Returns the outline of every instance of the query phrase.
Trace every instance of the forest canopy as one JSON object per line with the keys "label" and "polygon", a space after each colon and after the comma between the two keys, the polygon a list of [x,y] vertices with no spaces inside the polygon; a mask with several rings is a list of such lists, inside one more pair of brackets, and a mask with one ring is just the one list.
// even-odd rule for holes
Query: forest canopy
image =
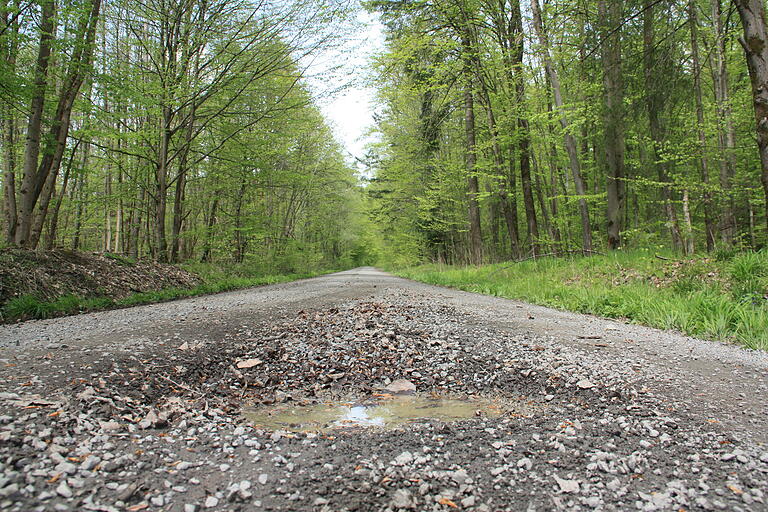
{"label": "forest canopy", "polygon": [[367,7],[380,14],[387,27],[387,49],[376,62],[383,108],[378,127],[383,139],[369,153],[371,206],[391,261],[406,264],[427,260],[454,263],[480,263],[542,255],[599,251],[629,247],[672,248],[679,253],[764,247],[766,240],[766,194],[768,190],[767,101],[765,10],[764,1],[683,0],[506,0],[372,0]]}
{"label": "forest canopy", "polygon": [[7,0],[0,5],[0,41],[4,238],[9,244],[31,249],[63,248],[121,253],[132,258],[149,256],[159,261],[214,260],[242,262],[246,259],[280,262],[285,267],[332,266],[355,251],[355,220],[360,216],[361,198],[357,180],[316,103],[305,79],[309,57],[334,45],[353,9],[344,3],[321,0],[266,1],[236,0],[105,0],[39,1]]}

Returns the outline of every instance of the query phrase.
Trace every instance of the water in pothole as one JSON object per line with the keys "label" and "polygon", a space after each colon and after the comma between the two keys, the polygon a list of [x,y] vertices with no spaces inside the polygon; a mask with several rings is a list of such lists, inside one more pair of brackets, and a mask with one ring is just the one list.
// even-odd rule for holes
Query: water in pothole
{"label": "water in pothole", "polygon": [[522,402],[510,403],[487,400],[465,400],[433,398],[409,395],[357,402],[330,402],[312,405],[284,404],[275,406],[250,408],[244,411],[245,418],[256,427],[271,430],[314,431],[350,427],[377,427],[392,428],[422,420],[456,421],[480,416],[497,417],[505,413],[527,415],[533,412],[534,406]]}

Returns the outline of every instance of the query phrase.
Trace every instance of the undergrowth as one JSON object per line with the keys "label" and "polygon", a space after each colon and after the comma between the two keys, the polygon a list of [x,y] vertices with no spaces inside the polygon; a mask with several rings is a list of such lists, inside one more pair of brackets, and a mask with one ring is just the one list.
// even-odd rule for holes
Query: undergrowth
{"label": "undergrowth", "polygon": [[168,288],[160,290],[136,293],[120,299],[105,297],[79,297],[71,294],[49,301],[30,295],[25,295],[9,300],[1,310],[0,320],[7,323],[35,319],[44,319],[86,312],[134,306],[218,293],[253,287],[292,281],[316,276],[326,272],[312,272],[272,275],[249,275],[252,269],[240,266],[234,266],[226,268],[211,264],[190,264],[183,266],[188,270],[196,273],[202,278],[202,283],[192,288]]}
{"label": "undergrowth", "polygon": [[766,299],[768,288],[768,252],[747,252],[709,258],[676,259],[667,254],[662,255],[642,251],[623,251],[603,256],[551,258],[473,267],[455,267],[440,265],[426,265],[394,271],[400,276],[432,284],[525,301],[554,308],[625,320],[654,327],[677,330],[692,336],[739,343],[748,348],[768,350],[768,305]]}

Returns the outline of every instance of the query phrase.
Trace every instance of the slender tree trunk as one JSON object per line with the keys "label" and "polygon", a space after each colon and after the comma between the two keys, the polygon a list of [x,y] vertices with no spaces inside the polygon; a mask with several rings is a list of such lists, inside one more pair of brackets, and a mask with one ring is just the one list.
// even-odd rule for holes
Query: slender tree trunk
{"label": "slender tree trunk", "polygon": [[[1,143],[3,147],[2,157],[4,162],[3,183],[3,202],[5,222],[5,240],[9,243],[14,243],[18,219],[17,214],[16,189],[16,154],[15,150],[16,138],[16,114],[12,106],[6,103],[3,108],[1,124],[3,135]],[[0,8],[0,14],[2,18],[2,28],[7,32],[7,41],[2,49],[2,58],[8,73],[12,74],[16,72],[16,65],[18,46],[16,40],[19,30],[19,23],[13,20],[9,4],[4,2]],[[14,2],[14,7],[18,9],[18,5]]]}
{"label": "slender tree trunk", "polygon": [[565,108],[559,76],[551,57],[550,52],[549,39],[544,27],[540,6],[538,0],[531,0],[531,7],[533,15],[534,28],[537,33],[545,66],[545,70],[553,95],[555,106],[564,135],[564,144],[569,160],[570,167],[578,200],[582,231],[582,247],[584,251],[592,251],[592,233],[588,205],[586,199],[586,189],[581,170],[581,164],[578,153],[577,142],[570,130],[570,122]]}
{"label": "slender tree trunk", "polygon": [[715,32],[714,64],[712,68],[719,123],[718,137],[721,155],[720,162],[720,184],[722,196],[722,215],[720,224],[721,242],[728,247],[732,247],[737,227],[734,211],[734,201],[732,187],[732,181],[735,174],[735,130],[730,102],[729,78],[727,64],[724,27],[721,0],[712,0],[712,16]]}
{"label": "slender tree trunk", "polygon": [[764,0],[734,0],[737,9],[742,23],[744,34],[740,41],[745,51],[753,93],[753,104],[755,113],[757,140],[761,163],[761,180],[764,192],[766,212],[766,223],[768,228],[768,28],[766,24]]}
{"label": "slender tree trunk", "polygon": [[693,233],[693,226],[690,209],[689,192],[687,188],[683,190],[682,200],[684,221],[685,223],[685,234],[684,238],[686,247],[685,253],[689,255],[695,253],[695,247]]}
{"label": "slender tree trunk", "polygon": [[483,253],[480,212],[479,201],[479,183],[477,174],[476,161],[475,121],[474,112],[474,99],[472,73],[472,50],[469,38],[465,36],[462,41],[464,65],[464,77],[465,81],[464,100],[466,149],[465,155],[468,189],[469,254],[469,260],[471,264],[478,264],[482,263]]}
{"label": "slender tree trunk", "polygon": [[538,252],[539,233],[531,178],[531,153],[530,126],[525,110],[524,44],[524,36],[521,11],[519,0],[513,0],[511,4],[511,14],[510,23],[512,27],[512,59],[515,98],[517,109],[517,133],[520,162],[520,175],[523,194],[523,202],[526,215],[528,234],[531,245],[531,250],[535,256]]}
{"label": "slender tree trunk", "polygon": [[133,259],[137,259],[139,254],[139,250],[140,234],[142,222],[142,210],[144,207],[146,199],[146,190],[142,184],[138,184],[135,201],[135,205],[131,220],[128,241],[128,248],[127,252],[129,257]]}
{"label": "slender tree trunk", "polygon": [[475,65],[478,82],[481,86],[480,91],[480,97],[486,112],[488,125],[491,136],[492,148],[495,176],[495,180],[498,190],[499,203],[504,217],[508,235],[510,240],[512,258],[519,257],[519,238],[517,218],[512,209],[517,207],[510,198],[504,170],[504,158],[499,140],[499,132],[487,85],[480,75],[479,64],[475,58]]}
{"label": "slender tree trunk", "polygon": [[614,250],[620,248],[623,213],[625,206],[625,166],[624,162],[625,146],[624,130],[623,85],[621,63],[621,39],[619,27],[621,26],[623,13],[623,0],[598,0],[599,18],[603,20],[601,49],[604,69],[605,105],[604,121],[607,174],[607,232],[609,249]]}
{"label": "slender tree trunk", "polygon": [[82,153],[81,170],[77,177],[74,194],[77,202],[77,206],[75,218],[75,224],[72,245],[72,250],[79,251],[81,244],[81,236],[83,219],[85,207],[85,189],[86,179],[88,175],[88,168],[91,146],[90,142],[85,141]]}
{"label": "slender tree trunk", "polygon": [[659,115],[664,106],[664,94],[660,89],[661,84],[658,75],[655,71],[655,66],[659,65],[656,49],[655,30],[655,13],[654,4],[649,0],[644,0],[643,28],[644,38],[644,69],[646,93],[646,105],[649,121],[651,143],[651,152],[652,164],[656,169],[661,185],[661,193],[668,226],[670,231],[673,249],[683,250],[682,238],[676,210],[672,202],[672,195],[667,164],[661,161],[659,150],[663,145],[665,137]]}
{"label": "slender tree trunk", "polygon": [[18,224],[15,235],[15,241],[17,246],[27,246],[32,225],[32,216],[38,195],[37,191],[38,185],[37,168],[39,159],[42,130],[42,119],[46,93],[48,86],[48,71],[54,34],[55,4],[54,0],[43,0],[40,21],[40,39],[36,64],[30,111],[27,128],[23,166],[23,175],[19,195],[19,201]]}
{"label": "slender tree trunk", "polygon": [[713,251],[715,244],[715,228],[712,213],[712,195],[709,189],[709,163],[706,153],[707,140],[704,128],[705,123],[701,79],[701,68],[699,55],[698,34],[698,15],[695,0],[690,0],[689,5],[689,19],[691,34],[692,59],[694,82],[694,96],[695,100],[699,146],[699,164],[704,191],[703,195],[706,241],[707,252]]}
{"label": "slender tree trunk", "polygon": [[168,172],[171,132],[171,123],[172,115],[170,107],[163,107],[162,125],[156,170],[155,203],[155,224],[154,228],[155,240],[155,258],[157,261],[164,262],[168,260],[168,250],[166,232],[167,197],[168,193]]}
{"label": "slender tree trunk", "polygon": [[213,229],[216,223],[217,207],[218,209],[219,199],[217,195],[216,195],[211,203],[210,211],[209,212],[206,227],[205,239],[201,258],[201,262],[210,262],[211,260],[212,241],[213,235]]}
{"label": "slender tree trunk", "polygon": [[67,165],[64,172],[62,187],[56,199],[53,210],[48,225],[48,231],[46,235],[46,242],[45,249],[49,251],[54,248],[57,234],[59,214],[62,203],[67,191],[68,184],[70,179],[72,169],[80,142],[79,140],[73,149]]}

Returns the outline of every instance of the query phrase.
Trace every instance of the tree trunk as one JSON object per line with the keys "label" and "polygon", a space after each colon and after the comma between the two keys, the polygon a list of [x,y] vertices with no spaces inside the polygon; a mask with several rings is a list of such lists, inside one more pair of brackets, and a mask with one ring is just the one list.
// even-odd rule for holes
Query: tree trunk
{"label": "tree trunk", "polygon": [[206,227],[205,239],[203,252],[201,258],[201,262],[211,262],[211,254],[213,233],[213,229],[216,223],[216,218],[219,199],[216,194],[211,204]]}
{"label": "tree trunk", "polygon": [[664,209],[671,237],[673,249],[678,250],[683,250],[682,238],[676,210],[672,202],[672,195],[667,164],[661,161],[659,151],[664,142],[664,133],[659,114],[663,110],[665,97],[660,88],[661,84],[659,78],[654,69],[658,64],[655,36],[655,16],[654,4],[649,0],[644,0],[643,28],[644,40],[644,70],[646,94],[646,106],[648,115],[651,141],[651,157],[661,184],[661,192]]}
{"label": "tree trunk", "polygon": [[476,265],[482,262],[483,254],[480,211],[479,202],[479,185],[476,164],[476,151],[474,105],[471,54],[472,50],[469,38],[465,36],[462,41],[464,66],[463,72],[465,81],[464,90],[464,103],[466,150],[465,154],[468,190],[469,254],[469,262]]}
{"label": "tree trunk", "polygon": [[544,27],[541,11],[538,0],[531,0],[531,5],[533,16],[534,28],[537,32],[545,67],[545,71],[552,91],[555,105],[564,135],[564,145],[569,158],[569,163],[578,200],[582,231],[582,247],[584,251],[592,251],[592,233],[588,205],[586,199],[586,189],[581,170],[581,163],[579,159],[576,139],[571,133],[567,112],[564,108],[564,102],[558,73],[555,67],[550,54],[549,39]]}
{"label": "tree trunk", "polygon": [[605,105],[604,113],[605,147],[607,174],[607,236],[609,249],[614,250],[621,246],[621,234],[623,214],[625,203],[625,187],[624,178],[625,170],[624,157],[625,149],[624,128],[623,85],[621,65],[621,38],[619,28],[622,22],[623,0],[613,0],[607,4],[606,0],[598,0],[599,17],[603,22],[601,51],[604,70]]}
{"label": "tree trunk", "polygon": [[[2,110],[1,126],[3,133],[2,141],[3,151],[2,157],[4,162],[3,185],[3,202],[5,221],[5,240],[9,243],[14,243],[18,219],[17,212],[15,175],[16,171],[16,154],[15,150],[16,138],[16,115],[13,108],[10,104],[6,104]],[[17,40],[19,29],[19,23],[13,19],[7,3],[3,3],[0,9],[2,17],[2,28],[8,35],[8,39],[2,50],[2,58],[5,62],[6,71],[12,74],[16,72],[16,63],[18,48]]]}
{"label": "tree trunk", "polygon": [[[41,120],[32,121],[38,114],[38,108],[42,111],[45,102],[44,96],[47,85],[47,70],[52,40],[44,42],[42,35],[36,75],[36,82],[31,111],[21,195],[21,210],[19,214],[19,226],[16,236],[17,245],[33,248],[37,246],[53,192],[63,156],[70,127],[70,119],[73,106],[92,61],[95,36],[100,9],[100,0],[91,0],[90,9],[83,12],[77,26],[74,48],[68,62],[68,70],[61,87],[56,110],[52,120],[42,158],[37,165],[37,160],[40,154],[40,136]],[[48,15],[44,14],[41,23],[41,30],[44,36],[47,28],[53,29],[52,22],[44,22]],[[43,7],[43,11],[50,9],[51,16],[55,16],[54,7],[49,7],[47,0]],[[42,93],[44,97],[38,97],[38,93]],[[37,204],[37,213],[33,215]]]}
{"label": "tree trunk", "polygon": [[736,137],[730,102],[729,79],[725,44],[726,38],[724,27],[721,0],[712,0],[712,14],[715,36],[715,45],[713,56],[715,62],[712,66],[715,97],[717,106],[719,127],[718,132],[718,140],[720,148],[720,174],[719,178],[722,197],[722,215],[720,221],[721,242],[728,247],[732,247],[737,227],[736,217],[734,213],[734,200],[732,188],[732,182],[736,169],[735,152]]}
{"label": "tree trunk", "polygon": [[515,99],[517,106],[518,145],[520,161],[520,173],[524,207],[526,214],[528,233],[533,254],[536,255],[539,251],[538,245],[539,237],[538,225],[532,188],[531,171],[530,126],[525,111],[524,45],[524,36],[521,11],[519,0],[514,0],[511,4],[511,17],[510,22],[513,28],[514,38],[512,49]]}
{"label": "tree trunk", "polygon": [[691,35],[692,61],[694,81],[694,96],[695,100],[699,146],[699,163],[702,181],[704,188],[703,197],[706,240],[706,247],[709,252],[714,251],[715,241],[714,224],[712,216],[712,195],[709,189],[709,163],[706,153],[707,140],[704,127],[705,123],[701,79],[701,70],[698,41],[698,15],[695,1],[691,0],[689,4],[689,19]]}
{"label": "tree trunk", "polygon": [[155,177],[156,177],[155,190],[155,224],[154,228],[155,242],[155,254],[154,256],[157,261],[164,262],[168,260],[168,251],[166,233],[167,196],[168,192],[168,172],[171,132],[171,126],[172,115],[170,107],[163,107],[162,125]]}
{"label": "tree trunk", "polygon": [[46,93],[48,85],[48,71],[54,34],[55,4],[54,0],[43,0],[40,21],[40,39],[37,59],[35,67],[35,77],[32,92],[32,96],[27,128],[23,166],[23,175],[19,195],[19,201],[18,224],[15,235],[15,244],[23,247],[27,246],[32,225],[32,216],[38,195],[37,191],[38,185],[37,169],[39,157],[42,131],[42,119]]}
{"label": "tree trunk", "polygon": [[740,41],[745,51],[753,93],[753,103],[756,122],[757,140],[761,163],[761,180],[764,192],[766,212],[766,222],[768,228],[768,29],[766,25],[764,0],[734,0],[737,9],[742,23],[744,34]]}
{"label": "tree trunk", "polygon": [[55,203],[54,208],[49,221],[48,227],[48,231],[46,235],[46,242],[45,249],[49,251],[54,249],[57,233],[59,214],[62,203],[66,193],[76,155],[81,141],[78,141],[73,149],[67,166],[64,173],[62,186]]}

